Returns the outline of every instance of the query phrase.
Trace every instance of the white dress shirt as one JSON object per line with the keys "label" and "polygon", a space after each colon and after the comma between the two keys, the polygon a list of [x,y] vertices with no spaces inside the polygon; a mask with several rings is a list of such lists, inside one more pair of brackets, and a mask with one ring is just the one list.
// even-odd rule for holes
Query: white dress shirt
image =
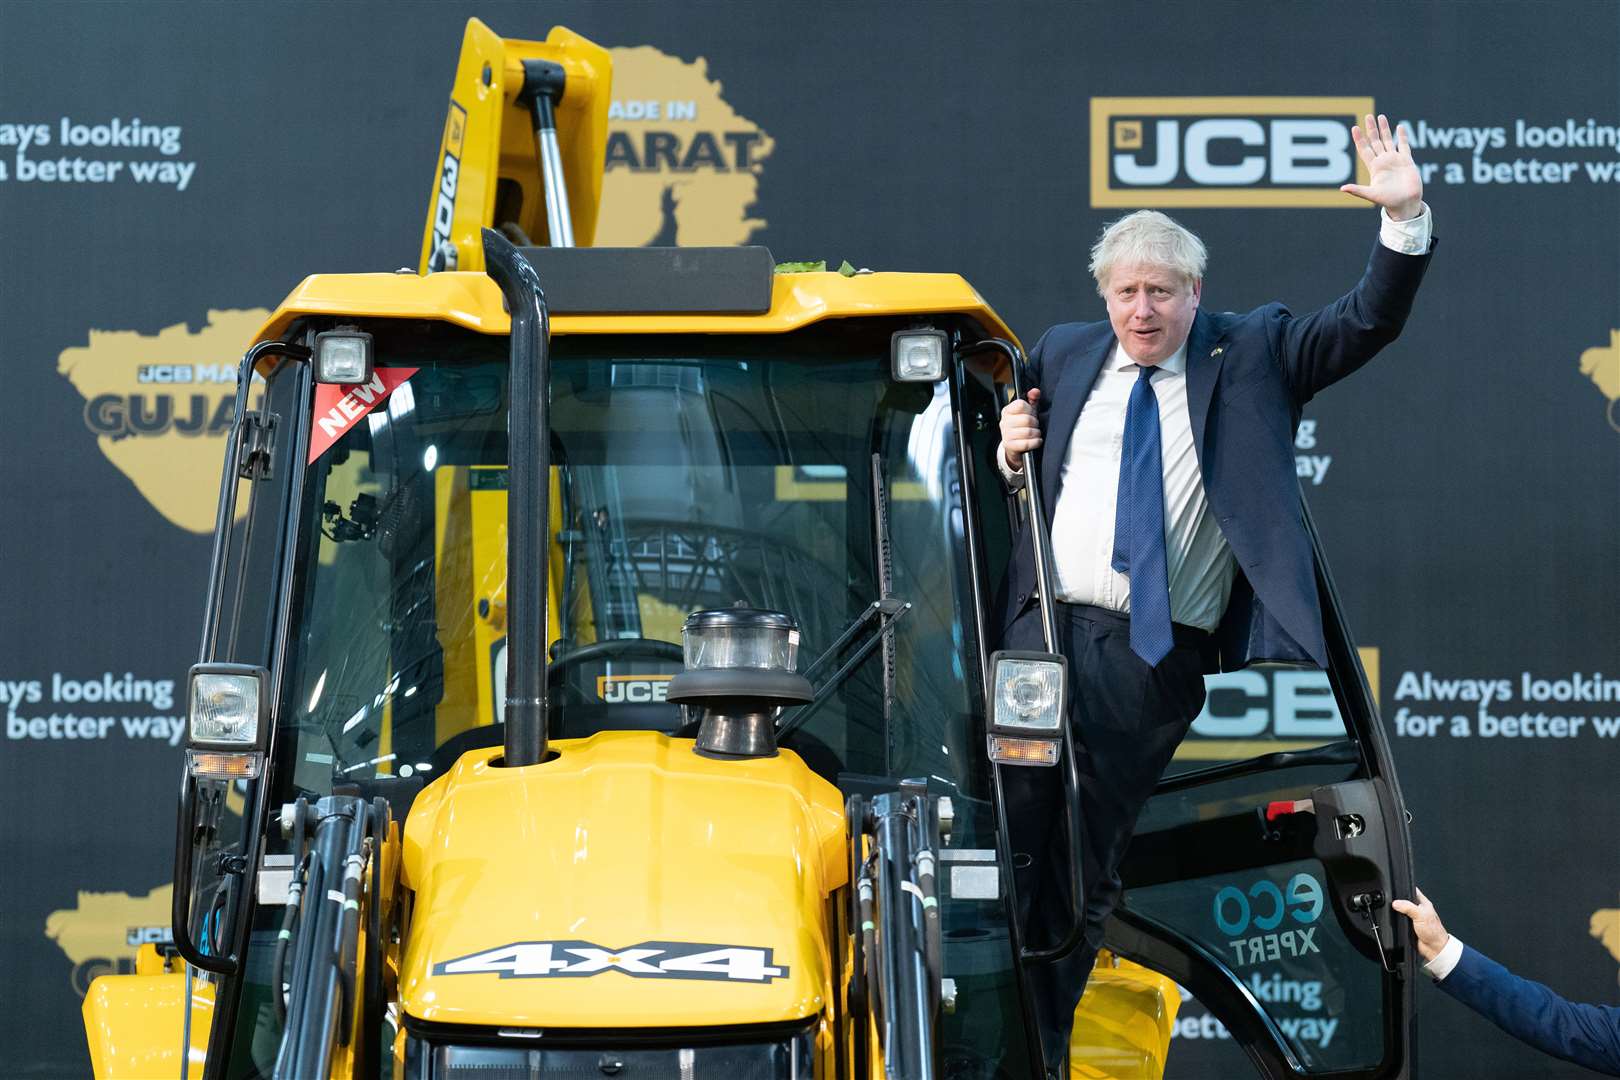
{"label": "white dress shirt", "polygon": [[[1091,605],[1123,613],[1130,611],[1129,577],[1112,570],[1117,495],[1127,403],[1138,376],[1138,367],[1118,342],[1085,401],[1061,467],[1061,486],[1056,506],[1050,509],[1056,600]],[[1199,467],[1187,403],[1185,342],[1150,379],[1158,403],[1164,483],[1167,567],[1172,621],[1213,632],[1224,613],[1236,571],[1235,559],[1210,510]],[[1418,217],[1395,222],[1381,209],[1380,240],[1387,248],[1409,255],[1428,251],[1433,219],[1425,203]],[[996,459],[1009,486],[1022,486],[1023,474],[1011,471],[999,446]]]}
{"label": "white dress shirt", "polygon": [[1438,982],[1446,978],[1459,962],[1463,952],[1463,943],[1453,935],[1449,935],[1446,943],[1432,961],[1427,962],[1423,965],[1426,972],[1434,980]]}

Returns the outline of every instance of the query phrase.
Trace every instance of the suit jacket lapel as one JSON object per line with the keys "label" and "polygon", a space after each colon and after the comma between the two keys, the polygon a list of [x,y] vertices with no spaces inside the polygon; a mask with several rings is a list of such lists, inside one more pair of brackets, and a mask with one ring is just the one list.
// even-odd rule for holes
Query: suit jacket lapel
{"label": "suit jacket lapel", "polygon": [[1041,483],[1049,516],[1056,504],[1062,463],[1083,406],[1100,371],[1117,344],[1112,334],[1107,334],[1103,343],[1067,359],[1057,383],[1052,389],[1052,407],[1045,426],[1047,436],[1041,449]]}
{"label": "suit jacket lapel", "polygon": [[1186,367],[1188,412],[1196,451],[1201,464],[1204,456],[1204,439],[1208,413],[1225,356],[1225,348],[1216,332],[1211,319],[1200,311],[1195,318],[1188,337]]}

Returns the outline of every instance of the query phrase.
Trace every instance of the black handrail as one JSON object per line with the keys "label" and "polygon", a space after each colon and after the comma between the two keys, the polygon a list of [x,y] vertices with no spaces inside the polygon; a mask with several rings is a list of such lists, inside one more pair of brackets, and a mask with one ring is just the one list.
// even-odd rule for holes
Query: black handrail
{"label": "black handrail", "polygon": [[519,251],[498,231],[486,228],[482,231],[487,272],[501,289],[511,313],[508,489],[507,568],[509,605],[504,764],[516,768],[546,761],[547,690],[545,681],[549,534],[549,314],[537,273]]}
{"label": "black handrail", "polygon": [[[978,506],[977,468],[963,420],[965,403],[965,375],[961,351],[957,349],[953,359],[950,387],[958,463],[963,490],[965,530],[970,566],[969,582],[973,600],[973,614],[982,688],[987,697],[991,692],[992,677],[985,611],[987,590],[984,580],[985,569],[977,527],[978,515],[971,510]],[[1041,1044],[1026,967],[1022,961],[1023,945],[1014,890],[1010,888],[1003,894],[1003,910],[1008,930],[1008,943],[1028,1061],[1040,1062]],[[992,788],[996,845],[1001,864],[1010,867],[1013,855],[998,771],[992,769]],[[993,483],[1001,485],[999,473]]]}
{"label": "black handrail", "polygon": [[[199,662],[206,663],[216,659],[217,641],[226,568],[230,559],[249,393],[257,362],[268,356],[285,356],[306,361],[312,355],[307,347],[281,341],[267,341],[256,344],[244,354],[239,366],[232,424],[227,440],[207,587],[204,627],[199,648]],[[184,763],[179,805],[171,909],[171,931],[176,951],[193,967],[219,975],[235,975],[242,969],[241,958],[234,948],[223,956],[204,954],[191,937],[190,928],[195,819],[196,781]],[[244,832],[244,853],[254,850],[255,838]],[[219,939],[236,934],[210,936],[216,948]]]}
{"label": "black handrail", "polygon": [[[1071,868],[1069,925],[1060,941],[1053,947],[1041,949],[1021,948],[1021,957],[1025,962],[1044,963],[1057,961],[1071,954],[1080,944],[1084,928],[1084,875],[1082,857],[1082,829],[1079,804],[1080,781],[1071,725],[1067,721],[1067,701],[1059,703],[1066,716],[1062,729],[1065,806],[1064,825]],[[1024,490],[1028,503],[1028,523],[1034,554],[1037,598],[1046,652],[1060,653],[1051,572],[1053,558],[1042,493],[1039,486],[1039,449],[1024,454]],[[1015,345],[1003,339],[988,339],[959,347],[958,355],[966,357],[992,351],[1001,353],[1009,361],[1016,400],[1025,400],[1026,376],[1023,353]],[[992,775],[997,788],[998,813],[1002,808],[1000,765],[992,762]],[[1009,889],[1013,892],[1014,910],[1018,910],[1015,881],[1009,873]],[[986,694],[992,692],[993,673],[987,673]],[[993,702],[987,702],[987,709],[993,708]]]}
{"label": "black handrail", "polygon": [[220,614],[219,602],[231,546],[231,537],[238,487],[244,429],[251,382],[258,361],[268,356],[285,356],[308,361],[312,352],[306,347],[282,341],[266,341],[254,345],[242,358],[238,372],[232,425],[227,444],[216,517],[214,540],[209,569],[204,626],[199,652],[199,663],[214,660]]}
{"label": "black handrail", "polygon": [[190,773],[188,765],[183,766],[182,788],[177,826],[174,886],[171,907],[171,931],[176,951],[193,967],[219,975],[234,975],[240,970],[241,961],[234,951],[225,956],[211,956],[201,951],[190,935],[190,906],[193,863],[196,782]]}

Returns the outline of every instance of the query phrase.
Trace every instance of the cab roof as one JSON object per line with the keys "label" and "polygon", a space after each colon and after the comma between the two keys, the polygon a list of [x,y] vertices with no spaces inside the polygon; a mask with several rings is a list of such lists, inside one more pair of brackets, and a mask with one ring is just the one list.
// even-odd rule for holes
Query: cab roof
{"label": "cab roof", "polygon": [[[1007,325],[960,275],[921,273],[862,273],[850,276],[827,272],[777,274],[773,279],[770,310],[759,314],[683,313],[590,315],[554,314],[550,321],[552,335],[664,333],[786,333],[828,319],[865,316],[957,314],[975,321],[987,336],[1016,340]],[[443,272],[425,275],[394,273],[312,275],[299,284],[261,327],[257,341],[283,337],[297,318],[308,316],[420,319],[448,322],[483,334],[506,335],[511,325],[498,285],[482,272]]]}

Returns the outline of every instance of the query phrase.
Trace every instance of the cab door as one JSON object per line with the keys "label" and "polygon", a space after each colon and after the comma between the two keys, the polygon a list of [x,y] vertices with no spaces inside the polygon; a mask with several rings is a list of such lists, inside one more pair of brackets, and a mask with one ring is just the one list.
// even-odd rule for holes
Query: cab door
{"label": "cab door", "polygon": [[1126,895],[1107,927],[1108,948],[1173,977],[1190,996],[1175,1025],[1165,1076],[1239,1075],[1244,1056],[1263,1077],[1402,1078],[1410,1074],[1413,983],[1422,968],[1392,900],[1413,896],[1407,817],[1375,701],[1377,650],[1358,651],[1345,623],[1308,511],[1302,508],[1316,551],[1330,669],[1272,666],[1208,676],[1208,703],[1141,816],[1121,873]]}

